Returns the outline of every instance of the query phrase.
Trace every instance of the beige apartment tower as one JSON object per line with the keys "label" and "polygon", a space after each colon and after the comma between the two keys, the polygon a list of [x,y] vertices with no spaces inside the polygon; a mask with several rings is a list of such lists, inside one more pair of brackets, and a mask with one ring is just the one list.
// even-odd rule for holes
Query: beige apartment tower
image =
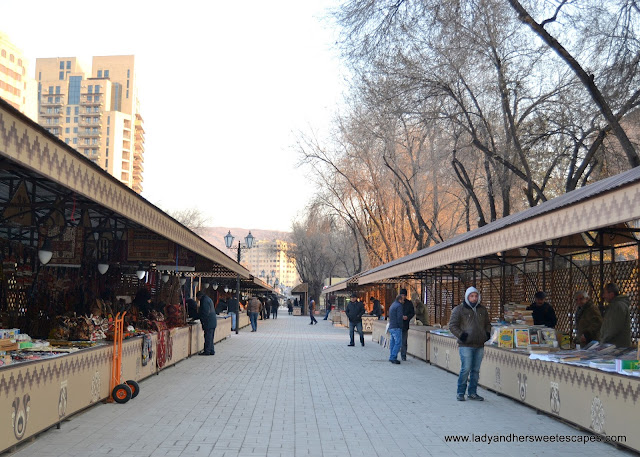
{"label": "beige apartment tower", "polygon": [[243,259],[242,264],[246,266],[254,275],[265,281],[268,279],[272,286],[277,278],[279,283],[285,287],[293,287],[301,282],[297,272],[295,261],[287,256],[287,252],[291,244],[281,240],[259,240],[254,243],[254,247],[243,252]]}
{"label": "beige apartment tower", "polygon": [[37,86],[35,80],[28,76],[28,69],[27,62],[21,50],[12,43],[7,35],[0,31],[0,97],[34,121],[38,121],[37,90]]}
{"label": "beige apartment tower", "polygon": [[137,90],[134,55],[124,56],[105,56],[93,57],[91,70],[87,71],[81,62],[75,57],[41,58],[36,59],[36,78],[38,85],[39,114],[38,121],[41,125],[138,193],[142,192],[144,149],[144,131]]}

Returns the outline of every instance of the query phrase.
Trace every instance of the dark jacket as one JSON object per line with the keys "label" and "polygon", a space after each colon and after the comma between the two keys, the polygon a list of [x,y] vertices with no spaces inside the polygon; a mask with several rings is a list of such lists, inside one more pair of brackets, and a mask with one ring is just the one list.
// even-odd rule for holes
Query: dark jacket
{"label": "dark jacket", "polygon": [[403,304],[395,300],[389,309],[388,318],[389,329],[403,329]]}
{"label": "dark jacket", "polygon": [[575,314],[576,324],[576,340],[579,343],[583,335],[587,343],[599,340],[601,326],[603,320],[599,310],[597,309],[592,300],[589,299],[582,307],[578,307]]}
{"label": "dark jacket", "polygon": [[365,309],[363,303],[359,301],[354,302],[350,301],[347,306],[345,312],[350,322],[357,323],[362,322],[362,317],[365,313]]}
{"label": "dark jacket", "polygon": [[403,316],[407,316],[407,320],[403,320],[403,330],[408,330],[410,325],[409,323],[411,319],[415,316],[415,310],[412,301],[408,299],[405,299],[405,301],[403,305]]}
{"label": "dark jacket", "polygon": [[425,304],[421,302],[419,302],[415,304],[416,312],[416,319],[420,321],[425,326],[429,325],[429,322],[427,308]]}
{"label": "dark jacket", "polygon": [[554,328],[557,322],[557,318],[554,309],[549,303],[545,302],[539,306],[535,303],[534,303],[525,309],[529,310],[533,310],[532,316],[534,321],[534,325],[543,325],[550,328]]}
{"label": "dark jacket", "polygon": [[490,319],[487,311],[485,307],[479,304],[474,309],[466,303],[462,303],[454,308],[451,315],[449,323],[449,329],[453,335],[457,337],[459,346],[468,347],[483,347],[485,342],[489,340],[491,330]]}
{"label": "dark jacket", "polygon": [[279,306],[279,303],[276,297],[271,297],[271,312],[276,312]]}
{"label": "dark jacket", "polygon": [[238,302],[236,298],[234,297],[235,298],[230,298],[227,302],[227,313],[230,314],[234,314],[238,312],[239,308]]}
{"label": "dark jacket", "polygon": [[372,314],[376,316],[376,317],[380,317],[382,314],[382,308],[379,300],[375,299],[374,299],[373,303],[373,307]]}
{"label": "dark jacket", "polygon": [[187,309],[188,311],[188,317],[195,320],[199,318],[198,310],[196,301],[191,298],[190,298],[186,300]]}
{"label": "dark jacket", "polygon": [[199,316],[202,326],[204,330],[205,330],[217,327],[217,319],[213,302],[209,296],[205,295],[200,298],[200,305]]}
{"label": "dark jacket", "polygon": [[600,333],[600,343],[611,343],[618,347],[631,347],[631,336],[630,301],[628,296],[623,294],[615,296],[606,308]]}

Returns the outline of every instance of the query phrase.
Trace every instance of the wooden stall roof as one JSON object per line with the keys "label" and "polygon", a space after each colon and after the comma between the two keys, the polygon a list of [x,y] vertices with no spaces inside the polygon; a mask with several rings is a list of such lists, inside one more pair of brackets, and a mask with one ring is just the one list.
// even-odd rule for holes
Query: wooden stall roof
{"label": "wooden stall roof", "polygon": [[57,184],[76,194],[94,202],[106,209],[147,229],[199,255],[244,278],[249,278],[248,270],[155,206],[36,123],[0,99],[0,159],[21,166],[37,177]]}
{"label": "wooden stall roof", "polygon": [[326,294],[339,291],[346,290],[348,285],[349,279],[352,279],[350,278],[349,278],[329,286],[322,290],[321,294]]}
{"label": "wooden stall roof", "polygon": [[293,288],[291,291],[292,294],[299,294],[308,293],[308,284],[306,283],[301,283]]}
{"label": "wooden stall roof", "polygon": [[438,267],[524,247],[535,245],[546,241],[613,226],[640,218],[640,166],[626,172],[599,181],[568,193],[521,212],[503,218],[481,227],[457,236],[451,239],[372,269],[364,273],[357,281],[360,285],[406,276]]}

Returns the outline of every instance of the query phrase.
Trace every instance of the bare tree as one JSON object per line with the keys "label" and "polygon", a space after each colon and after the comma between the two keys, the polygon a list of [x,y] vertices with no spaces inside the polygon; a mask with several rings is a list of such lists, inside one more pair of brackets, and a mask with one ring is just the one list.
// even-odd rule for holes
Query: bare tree
{"label": "bare tree", "polygon": [[167,211],[168,214],[179,222],[187,227],[194,232],[199,233],[206,227],[210,219],[199,209],[195,207],[178,210]]}

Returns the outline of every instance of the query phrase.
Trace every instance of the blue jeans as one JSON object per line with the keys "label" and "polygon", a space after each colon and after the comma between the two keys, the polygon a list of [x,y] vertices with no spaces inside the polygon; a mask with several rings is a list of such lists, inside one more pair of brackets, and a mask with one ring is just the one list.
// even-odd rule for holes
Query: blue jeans
{"label": "blue jeans", "polygon": [[397,356],[401,346],[402,340],[402,328],[393,328],[389,329],[390,337],[389,348],[390,346],[390,355],[389,360],[397,360]]}
{"label": "blue jeans", "polygon": [[356,328],[358,332],[360,337],[361,344],[364,344],[364,337],[362,325],[362,322],[359,322],[355,323],[350,321],[349,324],[349,328],[350,344],[353,345],[354,343],[354,331]]}
{"label": "blue jeans", "polygon": [[231,313],[232,325],[231,331],[235,331],[236,327],[236,314],[235,312]]}
{"label": "blue jeans", "polygon": [[257,323],[258,313],[256,312],[250,312],[249,314],[252,330],[256,331],[257,329]]}
{"label": "blue jeans", "polygon": [[472,395],[477,393],[477,388],[480,368],[484,352],[484,347],[477,348],[473,347],[459,347],[459,351],[461,363],[461,368],[458,380],[457,395],[464,395],[467,388],[467,380],[469,377],[468,395]]}

